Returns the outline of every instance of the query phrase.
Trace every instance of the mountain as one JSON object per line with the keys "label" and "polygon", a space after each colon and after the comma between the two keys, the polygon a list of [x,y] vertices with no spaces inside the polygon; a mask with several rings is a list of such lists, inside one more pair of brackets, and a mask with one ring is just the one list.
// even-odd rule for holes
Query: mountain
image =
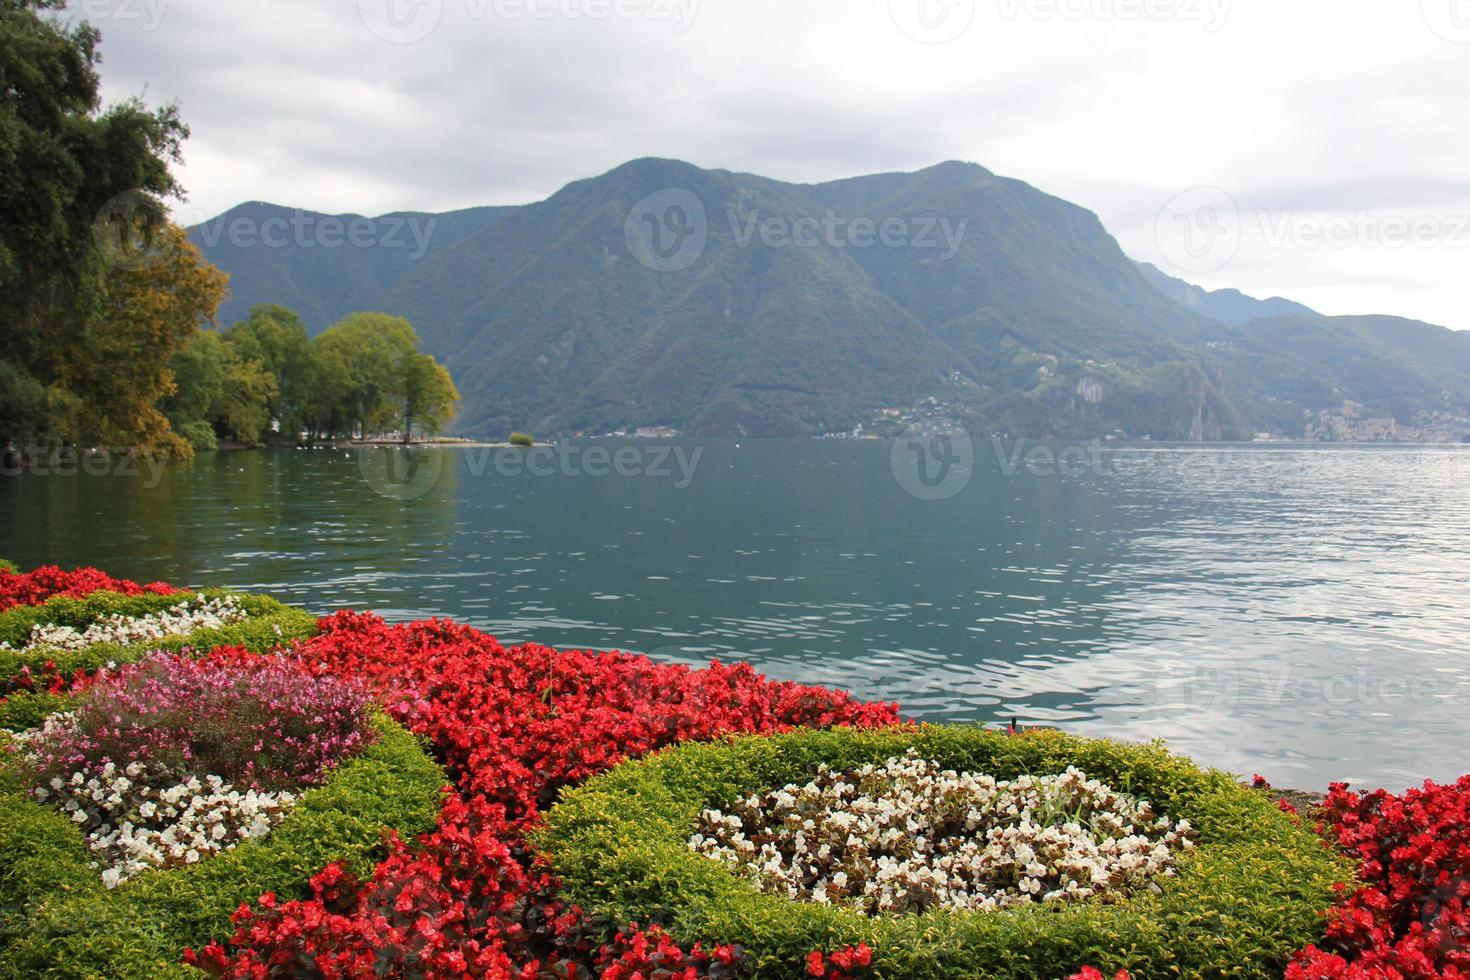
{"label": "mountain", "polygon": [[[805,436],[853,430],[891,431],[928,416],[955,416],[982,432],[1086,438],[1117,433],[1171,439],[1237,438],[1264,428],[1300,433],[1309,412],[1365,393],[1410,411],[1465,392],[1456,338],[1428,325],[1324,322],[1304,306],[1201,291],[1133,264],[1091,212],[974,164],[951,162],[920,170],[801,185],[663,159],[641,159],[565,187],[544,201],[517,207],[476,208],[444,215],[329,216],[251,203],[190,231],[209,259],[233,277],[227,323],[259,301],[294,306],[315,333],[352,309],[373,309],[408,317],[430,351],[447,363],[464,398],[457,429],[466,435],[501,436],[513,428],[548,434],[666,426],[697,435]],[[1403,368],[1381,392],[1355,365],[1377,357]],[[269,222],[292,233],[250,237]],[[340,226],[357,228],[356,244],[343,245]]]}
{"label": "mountain", "polygon": [[1239,382],[1240,393],[1255,405],[1260,428],[1293,434],[1300,431],[1303,412],[1333,412],[1348,402],[1361,403],[1364,415],[1412,422],[1423,413],[1465,414],[1470,402],[1470,334],[1407,319],[1385,316],[1327,317],[1313,314],[1265,318],[1222,330],[1210,343],[1211,352],[1226,374]]}
{"label": "mountain", "polygon": [[189,237],[213,263],[231,274],[231,294],[220,310],[220,322],[231,323],[244,319],[253,305],[273,302],[293,308],[318,332],[348,313],[374,308],[379,298],[415,265],[469,235],[491,226],[507,208],[483,207],[444,214],[401,212],[369,219],[356,214],[333,215],[250,201],[190,229]]}
{"label": "mountain", "polygon": [[1360,404],[1359,414],[1411,423],[1428,414],[1465,415],[1470,402],[1470,334],[1410,319],[1387,316],[1324,316],[1301,304],[1277,297],[1261,301],[1232,289],[1211,291],[1172,277],[1147,263],[1138,263],[1145,277],[1162,295],[1221,324],[1204,342],[1221,371],[1234,382],[1232,389],[1239,404],[1250,406],[1249,415],[1257,427],[1279,433],[1300,434],[1307,413],[1337,413],[1348,402]]}
{"label": "mountain", "polygon": [[1150,263],[1140,261],[1139,268],[1150,285],[1174,302],[1210,319],[1229,325],[1238,325],[1257,319],[1277,316],[1300,315],[1316,315],[1315,311],[1299,303],[1278,297],[1260,300],[1233,289],[1211,291],[1170,276]]}

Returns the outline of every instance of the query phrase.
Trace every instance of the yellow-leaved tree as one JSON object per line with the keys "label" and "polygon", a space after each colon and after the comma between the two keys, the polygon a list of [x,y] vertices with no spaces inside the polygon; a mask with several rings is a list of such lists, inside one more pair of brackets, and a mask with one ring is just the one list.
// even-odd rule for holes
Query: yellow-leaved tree
{"label": "yellow-leaved tree", "polygon": [[72,437],[89,439],[103,446],[188,457],[193,455],[189,443],[172,430],[159,404],[175,390],[171,361],[205,322],[212,323],[227,288],[228,276],[207,262],[178,226],[167,224],[155,230],[144,260],[113,264],[104,275],[100,301],[61,362],[67,389],[84,394]]}

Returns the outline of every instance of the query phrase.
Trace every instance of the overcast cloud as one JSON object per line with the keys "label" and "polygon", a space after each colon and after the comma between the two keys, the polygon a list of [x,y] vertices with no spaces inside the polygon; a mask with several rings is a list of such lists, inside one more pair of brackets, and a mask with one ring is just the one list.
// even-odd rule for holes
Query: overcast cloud
{"label": "overcast cloud", "polygon": [[190,195],[177,217],[192,224],[248,199],[357,214],[529,202],[638,156],[664,156],[795,181],[816,181],[964,158],[1095,210],[1129,254],[1201,285],[1288,296],[1329,313],[1389,312],[1470,329],[1470,0],[589,0],[75,0],[72,9],[103,29],[104,85],[109,100],[144,92],[152,103],[177,99],[192,130],[181,175]]}

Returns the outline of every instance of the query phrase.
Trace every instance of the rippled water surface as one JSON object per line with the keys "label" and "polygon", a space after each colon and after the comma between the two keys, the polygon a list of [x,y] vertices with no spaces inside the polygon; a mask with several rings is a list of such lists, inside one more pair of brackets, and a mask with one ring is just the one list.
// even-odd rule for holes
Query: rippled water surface
{"label": "rippled water surface", "polygon": [[[451,615],[513,641],[642,651],[674,660],[748,659],[773,676],[847,687],[865,697],[898,700],[912,717],[1023,721],[1130,739],[1162,738],[1208,763],[1308,789],[1339,779],[1394,788],[1470,770],[1470,452],[1427,448],[1075,448],[1058,464],[1059,446],[979,445],[954,497],[923,500],[885,442],[688,443],[640,445],[622,475],[558,461],[534,476],[480,451],[441,451],[419,466],[428,483],[384,483],[384,463],[333,450],[222,454],[158,473],[24,476],[0,481],[1,554],[23,563],[95,564],[130,577],[264,590],[317,611],[370,607],[393,619]],[[686,482],[675,460],[653,460],[655,447],[698,463]]]}

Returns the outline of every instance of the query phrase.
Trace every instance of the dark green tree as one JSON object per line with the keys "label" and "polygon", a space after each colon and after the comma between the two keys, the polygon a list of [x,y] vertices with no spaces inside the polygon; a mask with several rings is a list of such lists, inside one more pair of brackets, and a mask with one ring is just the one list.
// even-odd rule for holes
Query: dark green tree
{"label": "dark green tree", "polygon": [[269,417],[277,423],[280,437],[294,442],[307,426],[311,400],[317,373],[313,348],[303,321],[293,310],[280,305],[262,304],[252,308],[247,319],[230,327],[224,335],[236,357],[243,361],[256,361],[275,379],[276,393],[267,406]]}
{"label": "dark green tree", "polygon": [[320,434],[337,436],[370,435],[397,428],[406,440],[415,425],[423,432],[436,432],[452,417],[453,403],[460,398],[447,371],[431,357],[419,351],[419,337],[406,319],[379,313],[352,313],[326,330],[311,343],[315,373],[310,406],[311,427]]}
{"label": "dark green tree", "polygon": [[120,383],[127,377],[127,363],[81,366],[67,359],[89,352],[85,339],[105,301],[107,273],[120,260],[147,259],[152,236],[166,227],[163,200],[180,192],[170,169],[188,132],[173,106],[152,110],[136,99],[102,110],[97,71],[99,34],[92,26],[63,21],[64,0],[0,0],[0,380],[0,444],[8,440],[86,440],[103,438],[80,408],[95,393],[77,388],[79,377],[111,376]]}
{"label": "dark green tree", "polygon": [[215,449],[217,437],[223,436],[245,443],[258,443],[267,436],[271,419],[270,404],[277,396],[277,379],[261,361],[242,354],[226,337],[212,330],[198,331],[175,357],[172,366],[176,389],[164,402],[164,410],[173,428],[197,449]]}
{"label": "dark green tree", "polygon": [[410,441],[416,426],[421,434],[431,436],[437,434],[453,416],[455,404],[460,396],[447,369],[429,355],[415,353],[403,359],[400,366],[403,408],[401,431],[405,442]]}

